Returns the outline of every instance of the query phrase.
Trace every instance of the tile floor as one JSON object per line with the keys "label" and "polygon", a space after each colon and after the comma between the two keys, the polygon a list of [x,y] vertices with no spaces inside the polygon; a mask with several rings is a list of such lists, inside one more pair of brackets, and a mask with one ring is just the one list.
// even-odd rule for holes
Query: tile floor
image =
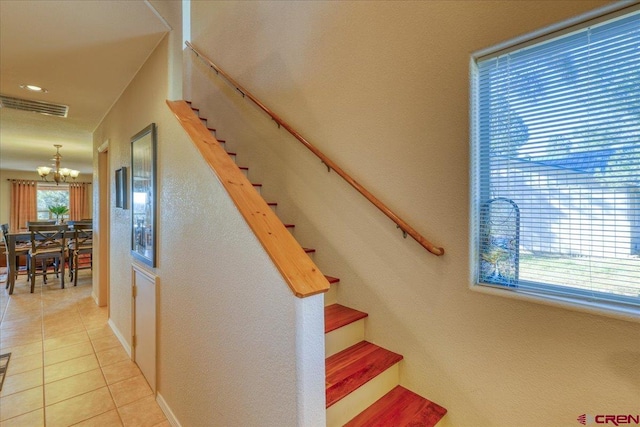
{"label": "tile floor", "polygon": [[60,289],[58,279],[50,279],[47,286],[41,286],[43,278],[37,278],[35,294],[31,294],[24,276],[19,276],[14,294],[10,296],[4,288],[5,283],[0,283],[0,354],[12,353],[0,396],[0,427],[24,426],[29,427],[97,426],[102,427],[118,426],[165,427],[171,426],[156,402],[152,391],[136,365],[131,360],[108,325],[108,310],[96,305],[91,296],[91,270],[80,271],[78,286]]}

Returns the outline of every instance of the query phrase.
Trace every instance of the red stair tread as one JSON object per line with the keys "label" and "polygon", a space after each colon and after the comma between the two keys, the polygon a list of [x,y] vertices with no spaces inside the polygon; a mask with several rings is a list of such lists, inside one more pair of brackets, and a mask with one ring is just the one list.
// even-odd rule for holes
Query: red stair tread
{"label": "red stair tread", "polygon": [[364,318],[368,316],[368,314],[339,304],[333,304],[325,307],[325,333],[327,333],[354,322]]}
{"label": "red stair tread", "polygon": [[331,284],[335,284],[339,282],[341,280],[338,278],[334,277],[325,275],[325,277],[329,282]]}
{"label": "red stair tread", "polygon": [[325,363],[326,375],[326,404],[327,408],[401,360],[403,356],[389,351],[366,341],[362,341],[326,359]]}
{"label": "red stair tread", "polygon": [[425,427],[433,427],[447,413],[446,409],[398,385],[392,390],[346,424],[345,427],[385,427],[389,426],[400,427],[418,426]]}

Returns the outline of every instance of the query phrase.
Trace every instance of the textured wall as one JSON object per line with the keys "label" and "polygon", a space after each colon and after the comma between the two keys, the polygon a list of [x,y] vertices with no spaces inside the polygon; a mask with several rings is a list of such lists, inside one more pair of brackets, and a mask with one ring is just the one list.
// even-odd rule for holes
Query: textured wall
{"label": "textured wall", "polygon": [[[301,300],[295,298],[221,186],[164,103],[168,88],[169,39],[165,38],[94,133],[94,144],[96,148],[109,139],[111,186],[115,169],[130,165],[130,137],[152,122],[158,124],[158,266],[151,272],[158,277],[158,363],[157,390],[182,426],[201,426],[296,425],[300,417],[302,390],[314,393],[316,405],[323,409],[324,377],[313,377],[313,372],[322,372],[324,352],[322,330],[322,296]],[[122,336],[128,339],[131,335],[131,275],[130,234],[131,210],[118,209],[112,204],[101,209],[111,209],[110,264],[110,319]],[[307,328],[315,332],[307,347],[301,348],[303,333]],[[304,407],[309,419],[316,420],[325,413]],[[305,353],[305,360],[298,360],[296,353]]]}
{"label": "textured wall", "polygon": [[595,8],[607,2],[586,1],[268,2],[193,2],[193,43],[294,126],[418,230],[447,251],[443,258],[432,256],[410,239],[404,240],[393,224],[311,155],[193,57],[188,74],[192,86],[185,89],[234,151],[239,151],[239,162],[249,167],[253,182],[262,182],[267,198],[279,202],[278,211],[285,221],[296,223],[295,235],[303,245],[319,249],[314,259],[324,273],[340,277],[338,301],[371,313],[367,321],[367,339],[403,354],[402,384],[449,408],[444,426],[561,426],[574,424],[579,414],[636,412],[640,381],[640,329],[636,323],[470,291],[469,253],[469,62],[471,53]]}

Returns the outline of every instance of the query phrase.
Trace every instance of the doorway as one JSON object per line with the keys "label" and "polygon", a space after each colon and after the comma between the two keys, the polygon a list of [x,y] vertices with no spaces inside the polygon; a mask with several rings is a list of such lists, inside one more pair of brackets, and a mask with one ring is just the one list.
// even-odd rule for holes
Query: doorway
{"label": "doorway", "polygon": [[110,199],[111,187],[110,172],[109,149],[109,142],[107,139],[98,149],[98,185],[93,188],[97,188],[98,195],[98,205],[94,207],[94,227],[97,226],[93,236],[95,244],[94,255],[97,261],[94,265],[93,292],[95,300],[98,306],[107,306],[109,311],[109,319],[110,317],[109,292],[110,272],[110,246],[109,242],[110,230]]}

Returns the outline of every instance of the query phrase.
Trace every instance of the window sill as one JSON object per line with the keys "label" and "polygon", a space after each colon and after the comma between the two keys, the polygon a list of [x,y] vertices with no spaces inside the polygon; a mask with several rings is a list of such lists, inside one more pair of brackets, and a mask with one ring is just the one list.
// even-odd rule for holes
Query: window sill
{"label": "window sill", "polygon": [[599,302],[591,302],[584,300],[555,296],[529,291],[516,291],[494,287],[488,285],[472,284],[469,288],[475,292],[526,301],[585,313],[597,315],[633,322],[640,323],[640,308],[624,307],[618,305]]}

